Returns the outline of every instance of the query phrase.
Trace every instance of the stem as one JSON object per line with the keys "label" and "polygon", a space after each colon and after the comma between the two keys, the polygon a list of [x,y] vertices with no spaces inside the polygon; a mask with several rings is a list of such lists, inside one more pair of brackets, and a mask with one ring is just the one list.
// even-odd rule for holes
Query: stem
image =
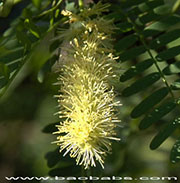
{"label": "stem", "polygon": [[[82,176],[86,177],[85,173],[84,168],[85,167],[81,166],[81,172]],[[81,181],[84,183],[86,183],[86,180]]]}
{"label": "stem", "polygon": [[173,98],[174,98],[174,95],[171,89],[171,88],[168,83],[165,77],[158,64],[158,62],[154,57],[151,52],[151,51],[145,42],[143,38],[139,38],[141,39],[141,41],[147,50],[156,67],[160,74],[163,82],[164,82],[170,93]]}
{"label": "stem", "polygon": [[63,0],[59,0],[57,4],[50,9],[43,12],[35,18],[40,18],[40,17],[50,13],[54,11],[59,8],[59,7],[61,4]]}
{"label": "stem", "polygon": [[136,25],[133,21],[132,22],[130,18],[126,16],[128,21],[134,26],[134,29],[139,37],[141,42],[142,42],[143,46],[145,47],[147,51],[154,63],[156,67],[159,72],[163,82],[164,82],[169,91],[169,92],[171,95],[174,100],[175,98],[170,86],[167,81],[165,77],[158,64],[158,61],[157,60],[153,55],[150,49],[143,38],[139,32],[139,30],[138,30]]}

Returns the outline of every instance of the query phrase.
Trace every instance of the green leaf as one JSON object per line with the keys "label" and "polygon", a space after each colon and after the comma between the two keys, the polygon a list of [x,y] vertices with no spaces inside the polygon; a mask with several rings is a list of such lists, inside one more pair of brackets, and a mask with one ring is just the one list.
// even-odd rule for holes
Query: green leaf
{"label": "green leaf", "polygon": [[164,34],[163,34],[157,38],[151,41],[149,46],[150,46],[151,49],[156,49],[169,43],[179,38],[180,33],[180,29],[175,29],[177,30],[173,30]]}
{"label": "green leaf", "polygon": [[149,22],[151,22],[155,20],[159,19],[160,16],[156,14],[152,11],[152,12],[149,13],[137,18],[136,20],[136,24],[140,25],[144,25],[148,23]]}
{"label": "green leaf", "polygon": [[167,60],[173,58],[178,55],[180,54],[180,46],[177,46],[173,47],[159,53],[156,57],[156,58],[158,61],[162,61]]}
{"label": "green leaf", "polygon": [[128,70],[124,73],[122,75],[120,79],[121,82],[124,82],[132,78],[136,75],[141,73],[153,65],[153,60],[151,59],[149,59],[142,62],[139,62],[137,65],[133,66]]}
{"label": "green leaf", "polygon": [[175,4],[173,5],[172,12],[175,12],[179,9],[180,5],[180,0],[176,0]]}
{"label": "green leaf", "polygon": [[[42,66],[37,75],[37,79],[40,83],[47,82],[46,78],[47,74],[52,73],[52,67],[58,59],[58,56],[56,55],[54,55],[50,58],[49,58],[47,62]],[[49,77],[47,78],[50,78],[50,75],[48,75]]]}
{"label": "green leaf", "polygon": [[8,70],[9,74],[5,76],[7,76],[9,79],[9,76],[13,77],[12,73],[11,76],[10,73],[11,73],[18,69],[18,68],[21,64],[22,60],[23,55],[24,56],[23,52],[23,48],[21,47],[20,47],[12,50],[10,50],[6,51],[3,55],[3,52],[2,55],[0,57],[0,61],[1,63],[6,65],[8,68]]}
{"label": "green leaf", "polygon": [[175,143],[171,151],[170,158],[170,159],[172,163],[176,163],[180,162],[180,139],[178,139]]}
{"label": "green leaf", "polygon": [[154,30],[146,29],[142,31],[141,34],[142,36],[147,37],[151,37],[156,36],[161,33],[160,32],[159,30]]}
{"label": "green leaf", "polygon": [[42,69],[38,72],[37,77],[37,79],[39,83],[43,83],[45,75]]}
{"label": "green leaf", "polygon": [[8,66],[3,63],[0,63],[0,76],[2,76],[6,79],[8,80],[10,75],[10,71],[8,67]]}
{"label": "green leaf", "polygon": [[43,0],[32,0],[33,3],[35,7],[40,8],[41,4],[41,1]]}
{"label": "green leaf", "polygon": [[141,12],[137,7],[137,6],[130,8],[128,12],[128,16],[134,18],[138,16],[138,15],[142,13]]}
{"label": "green leaf", "polygon": [[[0,46],[1,50],[3,48],[10,51],[11,50],[13,50],[21,46],[16,38],[16,37],[15,33],[14,35],[10,35],[10,36],[3,39],[0,45],[1,47]],[[3,54],[4,53],[0,53],[2,56]]]}
{"label": "green leaf", "polygon": [[3,1],[1,6],[0,7],[0,17],[7,17],[11,11],[12,8],[14,4],[14,0],[5,0],[7,1]]}
{"label": "green leaf", "polygon": [[26,19],[24,23],[26,27],[36,38],[40,38],[41,37],[40,33],[41,34],[39,29],[30,19]]}
{"label": "green leaf", "polygon": [[45,155],[45,160],[46,158],[48,167],[52,168],[53,167],[57,164],[58,164],[58,163],[62,158],[62,156],[60,156],[59,148],[57,148],[53,151],[49,152]]}
{"label": "green leaf", "polygon": [[9,81],[5,78],[1,78],[0,81],[0,88],[3,88],[8,82]]}
{"label": "green leaf", "polygon": [[59,163],[65,161],[69,163],[67,164],[71,164],[68,162],[71,162],[71,158],[68,156],[64,156],[62,155],[64,154],[59,152],[59,147],[57,148],[53,151],[49,152],[45,155],[45,160],[46,158],[48,167],[52,168],[53,167]]}
{"label": "green leaf", "polygon": [[37,46],[33,53],[32,54],[31,59],[30,57],[31,63],[31,65],[34,71],[39,71],[44,64],[50,59],[51,55],[50,50],[49,52],[49,48],[50,46],[48,41],[50,41],[46,39],[48,39],[48,37],[40,42],[42,43],[38,45]]}
{"label": "green leaf", "polygon": [[[112,12],[114,13],[110,13],[103,18],[111,19],[115,20],[113,21],[115,22],[120,20],[124,18],[124,16],[118,12]],[[111,10],[114,11],[114,9]]]}
{"label": "green leaf", "polygon": [[164,1],[162,0],[153,0],[155,1],[151,1],[143,2],[143,3],[138,5],[138,7],[141,11],[142,12],[150,11],[155,8],[159,6],[164,5]]}
{"label": "green leaf", "polygon": [[116,24],[116,26],[119,30],[118,31],[124,32],[128,32],[132,30],[133,29],[133,25],[127,22],[122,23]]}
{"label": "green leaf", "polygon": [[2,100],[5,100],[11,93],[22,81],[28,74],[32,72],[37,73],[41,68],[49,59],[51,56],[50,51],[49,53],[50,40],[52,36],[53,33],[52,32],[48,32],[46,36],[41,41],[34,45],[32,51],[24,58],[23,62],[16,72],[14,73],[13,78],[6,88],[0,95],[2,95]]}
{"label": "green leaf", "polygon": [[162,88],[156,91],[146,98],[139,104],[135,107],[131,113],[131,117],[133,118],[137,118],[139,117],[149,110],[154,106],[164,99],[168,94],[168,89],[166,88]]}
{"label": "green leaf", "polygon": [[166,75],[176,74],[180,73],[180,62],[176,62],[172,64],[171,64],[165,68],[163,69],[163,73]]}
{"label": "green leaf", "polygon": [[31,42],[27,35],[23,32],[21,31],[22,32],[18,31],[16,32],[16,36],[19,42],[28,50],[32,49],[31,48]]}
{"label": "green leaf", "polygon": [[123,96],[127,97],[131,95],[135,94],[147,88],[160,79],[160,74],[157,72],[153,72],[155,73],[152,73],[148,75],[137,81],[130,86],[124,89],[122,93],[123,95]]}
{"label": "green leaf", "polygon": [[133,45],[138,39],[136,35],[132,34],[132,35],[127,36],[123,38],[119,41],[116,43],[115,48],[116,50],[120,52],[122,50],[124,50]]}
{"label": "green leaf", "polygon": [[8,65],[10,72],[11,73],[17,69],[18,69],[18,68],[21,64],[22,59],[21,58],[17,60],[13,62],[12,62],[9,64]]}
{"label": "green leaf", "polygon": [[161,15],[169,14],[171,11],[171,7],[170,9],[169,5],[166,4],[158,7],[157,7],[153,10],[156,14]]}
{"label": "green leaf", "polygon": [[177,80],[171,84],[171,89],[174,90],[180,90],[180,79]]}
{"label": "green leaf", "polygon": [[138,46],[140,47],[135,47],[128,50],[127,50],[119,55],[120,62],[121,60],[122,62],[128,60],[130,60],[144,53],[146,50],[144,46]]}
{"label": "green leaf", "polygon": [[178,23],[180,22],[180,16],[176,15],[171,16],[167,17],[166,17],[163,19],[154,23],[144,29],[147,30],[149,29],[152,30],[165,31],[172,26],[173,26]]}
{"label": "green leaf", "polygon": [[179,117],[175,119],[174,120],[174,121],[169,123],[169,124],[165,126],[166,127],[161,130],[160,131],[153,139],[150,145],[150,148],[153,150],[157,148],[172,134],[180,125],[180,119]]}
{"label": "green leaf", "polygon": [[139,125],[139,127],[142,131],[143,130],[147,128],[153,124],[154,123],[158,121],[167,114],[173,110],[176,106],[176,102],[172,101],[168,101],[170,102],[167,102],[154,109],[153,110],[151,113],[144,117],[146,118],[142,119]]}
{"label": "green leaf", "polygon": [[24,48],[20,47],[18,48],[17,48],[13,50],[11,50],[5,53],[7,54],[3,55],[0,55],[0,62],[7,64],[10,64],[11,62],[15,62],[14,61],[19,59],[22,58],[23,54],[23,49]]}

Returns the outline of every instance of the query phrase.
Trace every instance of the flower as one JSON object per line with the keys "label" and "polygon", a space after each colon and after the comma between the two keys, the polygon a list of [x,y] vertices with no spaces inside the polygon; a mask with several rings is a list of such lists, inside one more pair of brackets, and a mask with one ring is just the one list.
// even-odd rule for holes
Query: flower
{"label": "flower", "polygon": [[[112,26],[110,25],[108,30],[107,22],[100,18],[93,20],[82,21],[84,32],[76,37],[70,43],[72,49],[69,48],[67,60],[71,60],[61,68],[61,73],[59,80],[61,84],[60,95],[57,95],[60,107],[60,111],[58,113],[60,118],[66,119],[58,125],[57,124],[58,131],[53,133],[58,135],[56,143],[60,146],[60,152],[65,150],[64,157],[68,152],[72,158],[76,158],[76,163],[79,165],[84,165],[85,169],[91,166],[96,166],[96,161],[98,161],[103,168],[104,166],[104,159],[107,153],[111,151],[111,140],[120,140],[116,136],[115,130],[116,123],[120,122],[115,115],[116,111],[116,106],[120,106],[120,102],[116,102],[115,99],[114,88],[110,86],[109,82],[110,78],[116,77],[113,70],[114,69],[113,65],[116,59],[111,52],[112,45],[108,42],[109,37],[106,32],[111,33]],[[104,22],[107,31],[103,32],[102,26]]]}

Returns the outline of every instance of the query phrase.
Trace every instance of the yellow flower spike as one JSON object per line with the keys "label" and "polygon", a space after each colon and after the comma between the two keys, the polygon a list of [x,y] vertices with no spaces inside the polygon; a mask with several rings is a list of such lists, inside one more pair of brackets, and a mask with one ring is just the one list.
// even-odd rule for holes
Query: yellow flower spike
{"label": "yellow flower spike", "polygon": [[[88,17],[81,23],[83,27],[82,30],[85,30],[79,35],[78,35],[70,42],[71,50],[67,51],[68,55],[66,64],[61,68],[62,74],[59,79],[62,84],[61,87],[61,95],[57,95],[60,107],[60,111],[58,113],[60,118],[65,118],[65,121],[57,125],[57,132],[53,133],[58,135],[56,143],[60,148],[60,152],[64,151],[64,156],[69,153],[72,158],[76,158],[77,165],[83,165],[85,169],[91,166],[96,166],[96,160],[104,169],[104,158],[111,150],[111,140],[120,140],[116,135],[115,131],[116,123],[120,122],[115,115],[116,109],[114,108],[120,105],[120,103],[115,101],[114,88],[110,86],[109,81],[111,78],[116,77],[113,65],[116,59],[111,52],[112,45],[110,43],[110,33],[112,33],[113,26],[111,21],[106,21],[102,18],[96,18],[91,21]],[[97,7],[93,7],[93,11],[98,10],[106,11],[105,9],[105,5],[98,4]],[[83,15],[82,18],[87,14],[92,14],[92,12],[89,8],[86,12],[81,12],[79,16]],[[71,12],[67,12],[65,16],[72,16]],[[105,32],[103,32],[103,24],[105,28]],[[100,15],[97,12],[95,14]]]}

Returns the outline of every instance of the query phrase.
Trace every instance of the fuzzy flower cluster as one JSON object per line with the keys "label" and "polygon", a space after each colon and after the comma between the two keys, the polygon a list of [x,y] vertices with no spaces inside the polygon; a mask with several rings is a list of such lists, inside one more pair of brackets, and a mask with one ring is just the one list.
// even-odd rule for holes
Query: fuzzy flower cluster
{"label": "fuzzy flower cluster", "polygon": [[[93,19],[88,18],[84,20],[82,15],[76,15],[76,19],[75,23],[81,24],[81,34],[76,35],[69,43],[70,48],[67,52],[69,61],[61,67],[61,73],[59,77],[59,81],[61,84],[60,94],[57,95],[60,108],[59,112],[59,117],[65,119],[64,121],[57,125],[58,131],[53,133],[58,135],[56,143],[60,148],[60,152],[64,150],[64,157],[68,152],[72,158],[76,158],[76,163],[79,165],[83,165],[85,169],[91,166],[96,166],[96,161],[99,162],[102,167],[104,167],[104,159],[107,153],[111,151],[111,140],[119,140],[116,136],[115,130],[116,125],[119,121],[116,116],[116,107],[121,104],[115,100],[114,88],[109,85],[111,79],[115,77],[113,66],[116,58],[113,57],[110,40],[110,35],[112,32],[113,26],[111,21],[104,20],[98,16]],[[65,13],[71,18],[73,17],[71,12]],[[88,9],[86,14],[92,10]]]}

